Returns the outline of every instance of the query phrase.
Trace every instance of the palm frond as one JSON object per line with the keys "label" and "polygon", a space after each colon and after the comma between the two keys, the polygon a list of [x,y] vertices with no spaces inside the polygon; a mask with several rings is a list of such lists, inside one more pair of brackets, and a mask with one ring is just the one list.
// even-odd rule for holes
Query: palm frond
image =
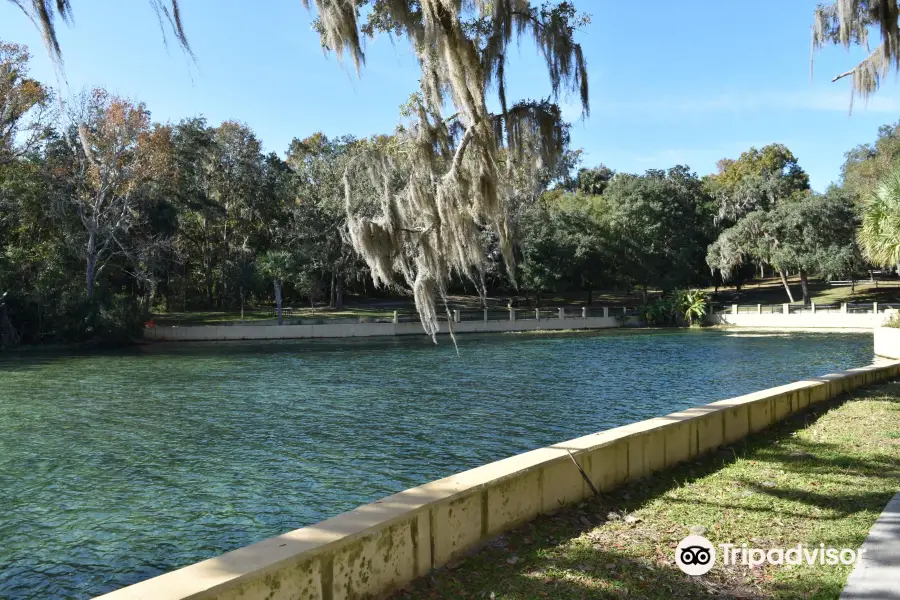
{"label": "palm frond", "polygon": [[900,265],[900,170],[896,170],[878,185],[874,193],[866,202],[863,208],[862,225],[858,233],[858,241],[864,257],[871,262],[883,266],[891,266]]}

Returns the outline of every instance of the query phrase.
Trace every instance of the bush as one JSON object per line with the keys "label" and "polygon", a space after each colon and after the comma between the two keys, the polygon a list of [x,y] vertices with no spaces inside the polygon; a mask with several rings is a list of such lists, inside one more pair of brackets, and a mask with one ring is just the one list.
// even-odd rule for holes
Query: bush
{"label": "bush", "polygon": [[674,290],[658,299],[645,305],[642,312],[644,322],[649,326],[692,326],[700,323],[707,312],[707,293],[702,290]]}
{"label": "bush", "polygon": [[883,323],[882,326],[887,327],[896,328],[900,328],[900,312],[893,312],[888,319],[888,320]]}
{"label": "bush", "polygon": [[125,345],[140,337],[146,314],[134,298],[118,295],[105,300],[72,300],[59,302],[57,313],[52,316],[46,336],[58,343],[82,343],[98,345]]}

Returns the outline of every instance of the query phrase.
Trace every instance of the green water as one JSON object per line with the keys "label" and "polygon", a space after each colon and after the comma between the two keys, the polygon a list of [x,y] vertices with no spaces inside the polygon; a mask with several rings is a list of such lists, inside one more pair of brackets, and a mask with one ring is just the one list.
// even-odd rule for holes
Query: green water
{"label": "green water", "polygon": [[403,489],[526,450],[637,420],[799,379],[872,362],[872,335],[836,333],[746,336],[717,331],[672,331],[664,332],[614,332],[545,336],[523,335],[463,336],[458,357],[448,343],[436,347],[423,337],[375,340],[169,345],[147,346],[114,353],[71,356],[25,353],[0,357],[0,598],[87,598],[313,522]]}

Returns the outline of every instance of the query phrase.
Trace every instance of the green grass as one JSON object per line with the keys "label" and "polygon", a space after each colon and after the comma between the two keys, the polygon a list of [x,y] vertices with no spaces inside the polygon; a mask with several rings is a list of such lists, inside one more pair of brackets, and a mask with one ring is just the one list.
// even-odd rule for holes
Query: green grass
{"label": "green grass", "polygon": [[[154,315],[157,325],[212,325],[241,322],[241,311],[189,311],[182,312],[158,313]],[[388,318],[392,316],[393,310],[360,307],[337,310],[317,307],[315,310],[308,308],[293,308],[291,316],[284,315],[283,319],[286,324],[299,320],[318,319],[375,318]],[[248,309],[244,311],[243,322],[269,322],[274,324],[277,320],[272,309]]]}
{"label": "green grass", "polygon": [[[402,297],[389,300],[380,299],[376,300],[355,299],[342,310],[335,310],[322,306],[314,308],[293,304],[293,316],[284,318],[288,323],[306,319],[359,318],[390,318],[394,310],[407,314],[415,314],[415,308],[411,298]],[[880,302],[900,302],[900,281],[879,282],[878,288],[869,283],[860,283],[853,293],[850,287],[832,286],[820,281],[810,281],[811,301],[821,304]],[[735,287],[720,288],[711,300],[716,304],[782,304],[787,302],[787,297],[779,278],[770,278],[748,282],[738,293]],[[241,322],[240,310],[216,311],[196,311],[160,313],[154,315],[158,325],[211,325]],[[592,292],[593,307],[612,306],[639,307],[643,302],[643,296],[635,290],[630,293],[606,290]],[[548,308],[563,305],[584,305],[588,295],[583,291],[573,291],[565,294],[548,294],[541,297],[541,307]],[[459,295],[450,297],[450,309],[476,310],[481,308],[480,297]],[[275,323],[275,318],[271,307],[246,309],[243,321]],[[797,303],[802,299],[798,277],[789,280]],[[506,304],[507,296],[493,297],[493,310],[502,310]],[[533,298],[531,304],[516,307],[520,309],[533,308]],[[660,293],[651,291],[651,297]]]}
{"label": "green grass", "polygon": [[[811,301],[820,304],[861,303],[878,301],[883,302],[900,302],[900,281],[883,281],[876,284],[863,282],[855,286],[855,291],[848,286],[832,286],[825,282],[810,280],[809,285]],[[721,288],[713,300],[718,303],[759,304],[782,304],[789,301],[783,286],[777,277],[760,280],[754,280],[743,286],[739,293],[734,287]],[[789,281],[796,303],[802,302],[802,293],[798,277],[793,277]]]}
{"label": "green grass", "polygon": [[493,541],[482,551],[419,580],[394,598],[494,598],[498,600],[641,598],[668,600],[675,598],[838,598],[851,566],[723,566],[721,561],[705,576],[692,578],[682,573],[674,563],[674,546],[695,527],[702,527],[713,544],[728,543],[763,548],[793,547],[798,544],[857,549],[883,508],[900,486],[900,384],[894,383],[863,391],[857,399],[829,404],[783,422],[768,431],[695,462],[671,469],[593,500],[538,519]]}

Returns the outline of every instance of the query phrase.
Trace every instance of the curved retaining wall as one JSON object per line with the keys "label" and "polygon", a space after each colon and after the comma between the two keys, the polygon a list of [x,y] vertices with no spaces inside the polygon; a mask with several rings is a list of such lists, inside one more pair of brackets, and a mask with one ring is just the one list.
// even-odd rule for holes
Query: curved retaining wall
{"label": "curved retaining wall", "polygon": [[316,524],[269,539],[102,596],[104,600],[161,600],[218,598],[225,600],[344,600],[379,597],[477,547],[500,532],[590,495],[590,491],[573,462],[573,456],[598,489],[607,490],[738,440],[807,407],[853,389],[900,375],[900,361],[892,361],[782,386],[627,425],[524,453],[395,494]]}
{"label": "curved retaining wall", "polygon": [[894,359],[900,359],[900,328],[890,327],[877,327],[874,331],[874,353],[879,356]]}

